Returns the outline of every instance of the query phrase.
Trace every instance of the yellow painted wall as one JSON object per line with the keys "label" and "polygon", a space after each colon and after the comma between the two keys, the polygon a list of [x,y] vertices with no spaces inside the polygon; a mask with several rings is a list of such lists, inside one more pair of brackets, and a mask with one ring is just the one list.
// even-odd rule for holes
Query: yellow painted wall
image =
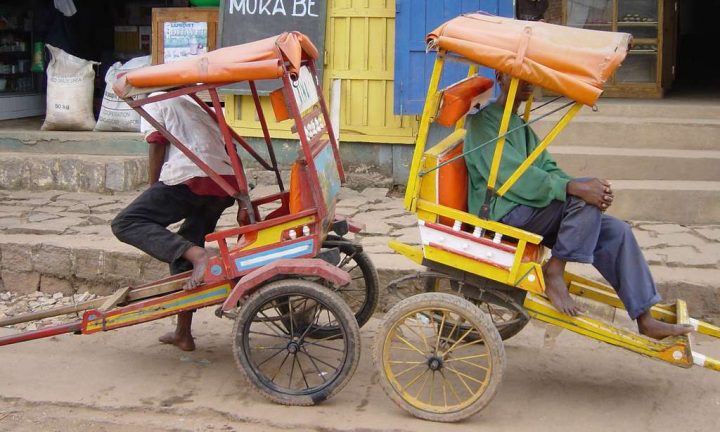
{"label": "yellow painted wall", "polygon": [[[397,116],[393,114],[393,97],[395,38],[395,0],[329,0],[325,47],[324,92],[328,106],[330,102],[330,88],[332,80],[341,79],[341,142],[403,143],[412,144],[418,127],[416,116]],[[251,96],[226,96],[226,112],[229,122],[241,135],[258,137],[262,135]],[[296,138],[289,130],[289,120],[283,124],[275,123],[267,97],[262,99],[271,130],[271,136],[279,138]]]}

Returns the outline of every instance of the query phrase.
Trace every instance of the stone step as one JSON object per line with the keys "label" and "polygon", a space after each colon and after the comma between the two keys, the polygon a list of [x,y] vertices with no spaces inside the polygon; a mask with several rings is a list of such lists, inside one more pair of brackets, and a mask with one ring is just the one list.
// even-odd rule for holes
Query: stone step
{"label": "stone step", "polygon": [[[633,117],[661,117],[677,119],[680,118],[690,119],[703,118],[720,118],[720,100],[716,99],[696,100],[677,99],[667,98],[659,100],[625,99],[611,98],[601,98],[597,104],[597,113],[606,116]],[[581,112],[581,116],[585,113],[592,112],[590,108],[584,108]]]}
{"label": "stone step", "polygon": [[661,221],[685,225],[702,224],[716,224],[720,219],[720,181],[680,181],[658,180],[613,180],[613,187],[616,198],[613,206],[609,209],[609,213],[626,220],[636,220]]}
{"label": "stone step", "polygon": [[129,132],[62,131],[39,131],[39,125],[35,125],[33,130],[28,130],[27,126],[23,128],[9,128],[5,127],[0,130],[0,152],[22,152],[48,154],[70,154],[75,155],[79,154],[98,155],[147,155],[147,145],[141,133]]}
{"label": "stone step", "polygon": [[589,176],[613,179],[636,180],[683,180],[720,181],[720,151],[714,150],[643,149],[610,147],[558,146],[551,149],[551,153],[561,167],[570,174],[579,177]]}
{"label": "stone step", "polygon": [[79,155],[14,152],[2,152],[0,156],[0,189],[19,190],[58,190],[80,192],[110,193],[133,190],[147,183],[147,156],[95,155]]}
{"label": "stone step", "polygon": [[[716,150],[720,148],[720,118],[703,118],[687,119],[652,117],[603,116],[597,112],[574,119],[558,136],[552,145],[556,147],[560,146],[615,147],[645,149]],[[555,125],[559,117],[553,116],[539,120],[531,126],[541,138]]]}

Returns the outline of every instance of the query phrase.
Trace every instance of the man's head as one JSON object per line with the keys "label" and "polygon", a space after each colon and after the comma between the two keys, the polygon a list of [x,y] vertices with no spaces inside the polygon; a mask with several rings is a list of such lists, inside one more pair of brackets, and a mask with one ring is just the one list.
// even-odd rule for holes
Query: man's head
{"label": "man's head", "polygon": [[[498,100],[506,100],[508,95],[512,76],[508,74],[496,71],[496,80],[501,90],[501,94]],[[517,91],[515,101],[517,103],[527,101],[534,91],[534,85],[525,81],[520,80]]]}

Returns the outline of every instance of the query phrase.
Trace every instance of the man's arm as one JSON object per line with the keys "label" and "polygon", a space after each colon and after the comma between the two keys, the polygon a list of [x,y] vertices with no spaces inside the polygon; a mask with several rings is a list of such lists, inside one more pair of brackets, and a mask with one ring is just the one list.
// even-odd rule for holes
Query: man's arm
{"label": "man's arm", "polygon": [[165,158],[169,141],[161,134],[156,131],[149,134],[146,139],[149,145],[149,151],[148,178],[151,185],[158,181]]}
{"label": "man's arm", "polygon": [[[566,199],[566,188],[569,178],[565,178],[546,171],[532,164],[508,191],[505,195],[506,199],[522,204],[534,207],[545,207],[554,199],[563,201]],[[522,163],[526,157],[517,148],[525,148],[525,143],[514,143],[507,137],[498,174],[498,185],[502,185]],[[466,151],[471,150],[473,146],[497,137],[497,126],[477,115],[468,118],[468,132],[466,138]],[[466,154],[466,163],[483,175],[489,173],[494,153],[495,145],[488,145],[483,148]]]}

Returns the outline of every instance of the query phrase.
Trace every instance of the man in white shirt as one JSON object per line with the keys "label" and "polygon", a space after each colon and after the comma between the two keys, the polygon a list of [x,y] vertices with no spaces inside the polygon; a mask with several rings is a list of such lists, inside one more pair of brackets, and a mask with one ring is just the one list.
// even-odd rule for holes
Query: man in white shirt
{"label": "man in white shirt", "polygon": [[[233,204],[233,199],[177,148],[143,119],[141,128],[149,145],[149,181],[151,185],[111,222],[112,231],[120,241],[133,245],[157,259],[170,264],[170,274],[176,274],[192,270],[192,275],[183,289],[193,289],[202,283],[209,256],[204,248],[205,235],[214,231],[222,212]],[[232,185],[237,184],[219,127],[208,114],[189,97],[183,96],[150,104],[145,107],[148,113],[181,142]],[[191,333],[192,315],[191,311],[178,314],[177,330],[160,337],[161,342],[175,345],[182,350],[191,351],[196,347]],[[177,233],[168,230],[167,226],[185,219]]]}

